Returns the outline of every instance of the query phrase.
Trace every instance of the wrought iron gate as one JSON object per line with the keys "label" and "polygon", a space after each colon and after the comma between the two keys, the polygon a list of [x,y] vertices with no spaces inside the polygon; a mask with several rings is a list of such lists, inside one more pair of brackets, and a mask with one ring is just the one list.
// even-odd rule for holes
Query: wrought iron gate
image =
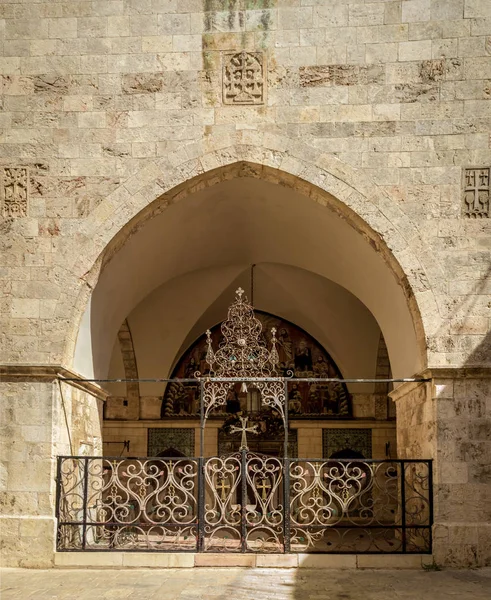
{"label": "wrought iron gate", "polygon": [[265,553],[311,552],[319,553],[431,553],[432,497],[432,463],[426,460],[336,460],[279,458],[243,451],[222,457],[169,459],[154,458],[59,457],[57,484],[58,551],[260,552]]}
{"label": "wrought iron gate", "polygon": [[285,496],[285,476],[284,461],[279,458],[255,454],[242,449],[242,452],[223,457],[214,457],[206,460],[204,468],[205,477],[203,518],[202,525],[203,550],[209,551],[258,552],[283,552],[288,535],[286,533],[288,500]]}

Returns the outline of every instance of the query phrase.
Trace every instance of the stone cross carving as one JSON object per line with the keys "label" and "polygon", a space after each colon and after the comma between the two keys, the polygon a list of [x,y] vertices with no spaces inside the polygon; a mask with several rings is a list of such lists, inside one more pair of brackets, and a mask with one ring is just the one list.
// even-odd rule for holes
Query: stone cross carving
{"label": "stone cross carving", "polygon": [[476,218],[483,218],[491,216],[490,181],[490,168],[473,168],[471,169],[465,169],[464,173],[463,190],[463,212],[464,216]]}
{"label": "stone cross carving", "polygon": [[241,415],[240,419],[241,423],[241,427],[231,426],[230,431],[232,433],[241,432],[242,436],[241,437],[241,443],[240,450],[248,450],[247,439],[247,432],[256,434],[259,434],[258,426],[257,424],[253,426],[247,427],[248,417],[242,417]]}
{"label": "stone cross carving", "polygon": [[238,105],[259,105],[264,103],[265,81],[265,64],[263,52],[247,52],[243,51],[238,53],[228,53],[223,56],[223,100],[224,104]]}
{"label": "stone cross carving", "polygon": [[26,168],[3,167],[1,175],[1,182],[0,195],[2,202],[2,212],[3,216],[8,218],[17,217],[23,217],[27,216],[28,202],[28,172]]}

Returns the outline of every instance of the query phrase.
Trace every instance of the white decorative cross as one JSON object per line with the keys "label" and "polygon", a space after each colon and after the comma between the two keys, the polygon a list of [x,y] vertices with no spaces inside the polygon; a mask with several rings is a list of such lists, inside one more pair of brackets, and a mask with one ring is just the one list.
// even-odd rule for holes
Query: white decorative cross
{"label": "white decorative cross", "polygon": [[247,438],[246,436],[247,432],[256,434],[260,434],[259,427],[257,424],[253,426],[247,427],[248,417],[242,417],[241,415],[240,419],[242,427],[231,426],[230,431],[232,433],[241,432],[242,436],[241,437],[241,443],[240,450],[248,450],[247,442]]}

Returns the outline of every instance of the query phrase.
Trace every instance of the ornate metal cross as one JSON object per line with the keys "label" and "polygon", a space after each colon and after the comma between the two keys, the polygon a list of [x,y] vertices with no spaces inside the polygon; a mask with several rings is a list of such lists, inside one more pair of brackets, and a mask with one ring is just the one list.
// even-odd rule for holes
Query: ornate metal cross
{"label": "ornate metal cross", "polygon": [[258,429],[258,425],[257,424],[253,426],[247,427],[248,417],[242,417],[241,415],[240,419],[241,423],[241,427],[231,426],[230,431],[232,433],[241,432],[242,436],[241,439],[241,443],[240,450],[248,450],[247,439],[247,435],[246,437],[247,432],[256,434],[256,435],[260,433]]}
{"label": "ornate metal cross", "polygon": [[261,481],[261,485],[257,485],[257,489],[262,491],[262,499],[264,502],[267,498],[267,494],[266,492],[272,487],[269,483],[268,479],[264,478]]}
{"label": "ornate metal cross", "polygon": [[230,485],[229,485],[225,483],[226,480],[227,479],[223,478],[220,480],[220,484],[217,484],[217,490],[221,492],[221,499],[223,503],[226,499],[226,490],[230,489]]}

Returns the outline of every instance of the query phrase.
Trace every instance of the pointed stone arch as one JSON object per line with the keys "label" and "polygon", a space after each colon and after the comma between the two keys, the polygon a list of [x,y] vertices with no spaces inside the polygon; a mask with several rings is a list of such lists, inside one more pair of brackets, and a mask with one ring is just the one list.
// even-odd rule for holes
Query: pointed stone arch
{"label": "pointed stone arch", "polygon": [[380,253],[403,289],[414,324],[423,358],[422,363],[426,367],[426,346],[425,337],[440,326],[435,293],[442,278],[442,270],[414,224],[389,196],[362,173],[331,155],[283,136],[254,132],[239,132],[235,139],[216,140],[213,146],[209,140],[185,146],[162,159],[153,160],[141,171],[127,180],[101,203],[86,220],[81,229],[73,262],[67,266],[73,285],[66,293],[71,293],[75,301],[65,352],[66,362],[71,363],[81,317],[101,270],[127,241],[148,220],[197,191],[234,178],[252,177],[290,188],[337,213],[353,227]]}
{"label": "pointed stone arch", "polygon": [[[121,355],[124,368],[124,375],[127,380],[138,380],[138,369],[131,331],[127,318],[125,319],[118,332],[118,338]],[[139,419],[140,391],[140,386],[138,381],[126,381],[126,401],[128,406],[131,407],[131,417],[135,419]]]}

